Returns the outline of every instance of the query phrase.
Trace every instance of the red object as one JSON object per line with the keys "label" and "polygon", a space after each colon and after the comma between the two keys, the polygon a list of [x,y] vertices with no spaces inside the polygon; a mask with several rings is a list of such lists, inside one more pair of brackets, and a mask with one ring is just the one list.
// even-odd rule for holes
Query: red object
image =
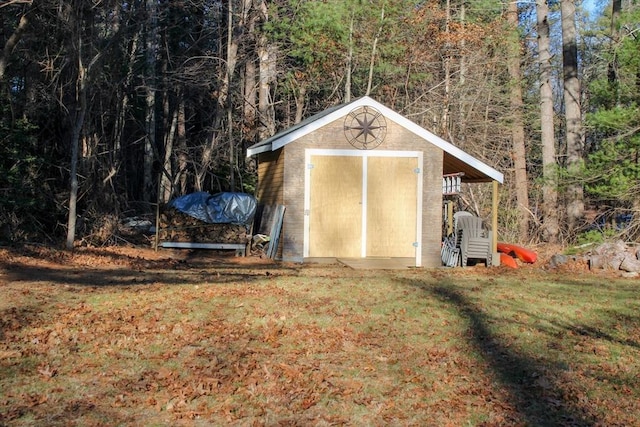
{"label": "red object", "polygon": [[500,253],[500,265],[503,265],[512,268],[518,268],[515,258],[514,258],[508,254],[504,253]]}
{"label": "red object", "polygon": [[533,251],[520,246],[505,243],[501,242],[498,242],[497,247],[498,252],[510,255],[516,257],[521,261],[527,263],[535,263],[537,259],[537,254]]}

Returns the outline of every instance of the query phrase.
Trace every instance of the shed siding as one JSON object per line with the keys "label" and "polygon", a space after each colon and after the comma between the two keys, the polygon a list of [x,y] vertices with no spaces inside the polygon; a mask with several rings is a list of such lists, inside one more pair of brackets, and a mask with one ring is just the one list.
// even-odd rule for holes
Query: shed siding
{"label": "shed siding", "polygon": [[[285,156],[284,149],[280,149],[259,154],[258,157],[258,184],[256,190],[256,197],[259,203],[263,205],[286,205],[284,201],[284,160]],[[275,255],[282,258],[282,242],[281,242]],[[286,231],[284,223],[281,235],[286,235]]]}
{"label": "shed siding", "polygon": [[423,142],[423,196],[422,219],[422,265],[429,268],[442,266],[442,262],[440,253],[442,238],[442,207],[443,201],[442,188],[443,160],[444,154],[443,150],[427,142]]}
{"label": "shed siding", "polygon": [[272,152],[261,153],[258,157],[258,185],[256,193],[256,197],[261,204],[269,205],[284,204],[283,190],[284,184],[284,152],[282,148]]}

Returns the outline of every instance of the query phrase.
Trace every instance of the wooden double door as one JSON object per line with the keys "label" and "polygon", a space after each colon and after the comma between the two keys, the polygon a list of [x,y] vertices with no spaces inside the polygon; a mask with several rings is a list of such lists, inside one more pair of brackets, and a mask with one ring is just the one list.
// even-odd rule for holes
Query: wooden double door
{"label": "wooden double door", "polygon": [[415,152],[370,152],[356,151],[323,153],[319,150],[307,154],[306,197],[305,201],[306,209],[305,257],[336,257],[349,258],[372,257],[417,257],[419,253],[419,226],[421,203],[422,156]]}

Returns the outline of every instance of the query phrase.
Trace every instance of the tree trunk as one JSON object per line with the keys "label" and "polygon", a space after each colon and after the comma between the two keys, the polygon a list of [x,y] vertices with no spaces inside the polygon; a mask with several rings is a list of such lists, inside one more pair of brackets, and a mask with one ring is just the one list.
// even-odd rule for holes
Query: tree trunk
{"label": "tree trunk", "polygon": [[11,54],[21,38],[25,31],[29,21],[26,13],[21,16],[19,23],[17,27],[11,35],[6,42],[4,47],[0,55],[0,82],[4,81],[4,76],[8,59]]}
{"label": "tree trunk", "polygon": [[82,60],[82,38],[78,39],[78,55],[77,100],[76,113],[74,119],[71,140],[70,181],[70,192],[66,244],[66,248],[71,251],[74,247],[77,219],[77,205],[79,184],[78,181],[78,165],[79,143],[87,108],[87,98],[86,94],[87,86],[87,71]]}
{"label": "tree trunk", "polygon": [[518,33],[518,8],[516,2],[509,2],[507,17],[512,33],[509,45],[510,49],[507,66],[511,82],[510,87],[510,102],[512,118],[511,128],[514,166],[515,172],[515,184],[518,215],[519,233],[520,240],[525,242],[528,238],[529,218],[528,181],[527,177],[526,162],[525,134],[523,120],[523,111],[524,107],[522,95],[522,82],[520,64],[520,41]]}
{"label": "tree trunk", "polygon": [[234,13],[234,5],[233,0],[228,0],[227,7],[227,12],[226,69],[223,78],[223,83],[220,89],[219,102],[220,107],[227,113],[227,131],[229,154],[229,185],[232,191],[235,187],[235,159],[236,155],[235,144],[233,136],[233,116],[231,96],[230,97],[231,86],[238,59],[239,38],[235,35],[242,32],[233,30],[236,28],[243,29],[246,24],[246,19],[252,4],[252,0],[242,0],[240,19],[236,26],[233,19]]}
{"label": "tree trunk", "polygon": [[156,0],[146,0],[148,17],[147,26],[146,59],[146,68],[147,66],[145,87],[146,95],[146,137],[144,141],[143,182],[143,200],[147,202],[152,201],[156,193],[153,190],[153,182],[154,180],[153,167],[156,139],[156,86],[157,82],[156,75],[156,69],[158,45],[158,8]]}
{"label": "tree trunk", "polygon": [[127,57],[128,61],[127,66],[127,72],[123,84],[121,84],[118,90],[121,92],[118,97],[120,101],[117,110],[116,119],[116,123],[114,127],[112,157],[112,164],[118,164],[127,120],[127,113],[129,106],[129,98],[126,94],[125,89],[129,87],[134,77],[134,66],[138,49],[138,45],[140,38],[140,34],[137,30],[131,41]]}
{"label": "tree trunk", "polygon": [[542,210],[543,217],[542,236],[544,240],[550,243],[558,242],[559,231],[557,197],[557,165],[556,158],[553,96],[551,82],[551,69],[550,32],[548,18],[549,10],[547,0],[537,0],[536,5],[538,42],[538,52],[540,87],[540,102],[541,136],[543,172],[543,197]]}
{"label": "tree trunk", "polygon": [[611,37],[611,42],[613,46],[612,52],[615,54],[608,65],[608,80],[610,84],[614,86],[616,94],[615,98],[617,103],[619,100],[619,96],[617,88],[618,76],[618,68],[616,50],[619,39],[620,32],[618,27],[622,5],[622,0],[612,0],[612,9],[610,29]]}
{"label": "tree trunk", "polygon": [[178,189],[177,192],[180,195],[185,195],[187,191],[188,177],[188,170],[189,160],[186,147],[181,146],[177,154],[177,168],[178,170],[174,177],[173,183],[173,187]]}
{"label": "tree trunk", "polygon": [[303,118],[306,94],[306,87],[303,85],[301,85],[296,93],[295,99],[296,105],[296,110],[295,114],[294,123],[296,124],[301,122]]}
{"label": "tree trunk", "polygon": [[[276,60],[275,47],[270,45],[265,35],[262,35],[258,42],[257,50],[259,61],[259,101],[258,99],[260,121],[262,125],[260,129],[260,139],[262,140],[274,135],[276,127],[275,120],[275,113],[271,97],[270,85],[276,78]],[[268,12],[266,4],[262,0],[260,10],[262,14],[261,18],[263,22],[268,22]]]}
{"label": "tree trunk", "polygon": [[375,60],[377,52],[377,45],[383,28],[385,16],[384,2],[381,10],[380,23],[377,33],[374,38],[371,54],[369,68],[369,72],[367,86],[366,95],[369,96],[371,92],[372,86],[374,68]]}
{"label": "tree trunk", "polygon": [[351,101],[352,92],[351,89],[352,81],[353,53],[353,35],[354,27],[355,13],[352,11],[349,27],[348,49],[346,61],[345,80],[345,102],[347,103]]}
{"label": "tree trunk", "polygon": [[444,61],[444,99],[441,117],[441,127],[440,134],[445,137],[449,137],[449,126],[450,104],[450,93],[451,89],[450,78],[451,71],[450,70],[451,66],[450,45],[448,41],[450,29],[451,9],[450,0],[446,0],[446,15],[445,32],[447,39],[447,43],[445,44]]}
{"label": "tree trunk", "polygon": [[162,171],[161,171],[159,183],[160,188],[158,192],[159,198],[158,203],[166,203],[171,199],[173,191],[172,178],[173,172],[172,161],[171,161],[174,151],[174,144],[178,131],[178,126],[181,112],[183,115],[183,98],[178,96],[179,102],[171,115],[170,113],[171,120],[170,129],[166,136],[164,146],[164,155]]}
{"label": "tree trunk", "polygon": [[252,59],[248,59],[245,64],[244,81],[244,111],[243,115],[245,134],[244,139],[251,144],[255,142],[257,133],[256,130],[257,92],[256,88],[257,82],[257,75],[256,62]]}
{"label": "tree trunk", "polygon": [[[466,62],[466,42],[464,36],[460,41],[459,77],[459,83],[461,86],[465,84],[466,80],[467,67]],[[462,28],[462,32],[466,34],[466,5],[464,0],[460,6],[460,21]],[[516,11],[517,13],[517,6]]]}
{"label": "tree trunk", "polygon": [[232,78],[235,71],[237,60],[238,42],[234,37],[233,30],[234,26],[233,19],[233,1],[229,0],[227,5],[228,9],[227,20],[228,18],[227,26],[228,25],[227,31],[226,50],[226,66],[221,87],[219,91],[218,104],[222,109],[226,109],[228,102],[228,100]]}
{"label": "tree trunk", "polygon": [[[467,68],[467,61],[466,42],[464,37],[462,37],[459,43],[459,71],[458,90],[461,95],[457,97],[458,101],[458,110],[457,131],[456,133],[458,141],[457,146],[463,149],[465,148],[467,140],[467,123],[468,119],[467,115],[468,108],[467,110],[468,101],[462,94],[467,93],[467,88],[465,88]],[[462,28],[462,32],[466,34],[466,8],[464,0],[460,6],[460,24]]]}
{"label": "tree trunk", "polygon": [[[231,191],[234,191],[235,185],[235,157],[233,135],[232,109],[230,97],[231,84],[235,70],[235,65],[237,61],[238,41],[234,38],[233,5],[233,0],[228,0],[227,45],[227,51],[226,96],[224,101],[224,107],[227,112],[227,129],[229,152],[229,186]],[[210,159],[210,155],[211,149],[205,159],[203,159],[203,167]]]}
{"label": "tree trunk", "polygon": [[575,22],[575,5],[573,0],[561,0],[562,27],[563,63],[564,93],[564,100],[566,124],[567,171],[571,180],[567,188],[567,198],[566,205],[568,226],[570,231],[579,226],[584,214],[584,204],[583,187],[577,176],[583,166],[583,144],[581,106],[580,98],[581,94],[580,80],[578,74],[578,63],[577,34]]}

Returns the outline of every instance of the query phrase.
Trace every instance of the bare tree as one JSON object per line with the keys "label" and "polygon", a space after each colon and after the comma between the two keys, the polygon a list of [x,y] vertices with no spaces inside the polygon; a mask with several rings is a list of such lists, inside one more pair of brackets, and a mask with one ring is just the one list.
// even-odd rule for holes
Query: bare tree
{"label": "bare tree", "polygon": [[[30,8],[28,8],[21,16],[17,26],[11,35],[7,40],[4,47],[0,53],[0,82],[4,81],[4,75],[9,57],[25,32],[29,22],[28,15]],[[32,2],[28,2],[31,8]]]}
{"label": "bare tree", "polygon": [[[244,79],[243,102],[243,138],[250,143],[254,143],[257,134],[256,129],[258,88],[257,87],[257,61],[252,52],[245,52],[246,58],[244,62],[244,71],[243,75]],[[255,12],[247,20],[247,29],[248,35],[251,39],[251,43],[255,40],[256,34],[256,25],[259,19]]]}
{"label": "bare tree", "polygon": [[549,8],[547,0],[536,0],[538,57],[540,88],[540,116],[543,174],[543,202],[542,207],[543,219],[542,236],[545,241],[552,243],[557,242],[559,234],[558,211],[557,200],[558,196],[557,189],[557,165],[556,158],[553,95],[551,83],[551,60],[550,39]]}
{"label": "bare tree", "polygon": [[523,115],[522,79],[520,66],[521,56],[520,39],[518,33],[518,7],[516,2],[509,2],[507,17],[512,33],[509,45],[509,51],[507,67],[511,81],[510,88],[510,101],[512,118],[511,123],[511,129],[513,153],[513,160],[515,172],[515,183],[519,230],[520,239],[524,241],[528,238],[529,220],[529,210],[528,183],[526,164],[526,158],[525,137]]}
{"label": "bare tree", "polygon": [[451,107],[450,103],[451,87],[451,64],[452,60],[450,51],[452,47],[449,41],[450,36],[451,8],[450,0],[446,0],[446,7],[445,32],[447,41],[444,47],[445,50],[443,59],[444,77],[444,100],[441,117],[441,134],[450,138],[450,111]]}
{"label": "bare tree", "polygon": [[[77,205],[79,184],[78,181],[78,157],[80,136],[84,123],[87,107],[86,97],[87,85],[87,71],[82,59],[82,53],[78,52],[78,74],[77,85],[78,89],[77,100],[78,104],[75,113],[71,143],[70,176],[70,185],[69,208],[67,228],[66,248],[70,250],[74,247],[77,219]],[[80,37],[79,45],[83,44]]]}
{"label": "bare tree", "polygon": [[146,39],[146,67],[145,82],[146,116],[145,120],[146,132],[146,136],[144,140],[143,185],[143,199],[148,202],[152,200],[154,196],[153,185],[154,180],[153,169],[153,165],[156,149],[156,101],[157,81],[156,70],[159,34],[158,29],[158,2],[155,0],[146,0],[147,20]]}
{"label": "bare tree", "polygon": [[[577,34],[575,20],[575,4],[573,0],[562,0],[561,5],[562,27],[563,65],[564,93],[564,102],[566,125],[566,147],[567,153],[566,166],[569,176],[576,176],[583,166],[583,144],[581,106],[580,98],[581,94],[581,86],[578,74],[578,61]],[[584,214],[584,206],[583,185],[579,180],[572,178],[567,187],[567,197],[566,206],[568,228],[572,230],[579,226]]]}
{"label": "bare tree", "polygon": [[[260,138],[265,139],[275,134],[276,129],[275,114],[271,97],[271,84],[276,80],[276,53],[275,46],[271,44],[267,38],[263,35],[258,41],[257,52],[259,60],[259,97],[258,101],[261,126],[260,127]],[[260,1],[259,8],[261,21],[266,23],[269,18],[267,5],[265,1]]]}
{"label": "bare tree", "polygon": [[372,89],[373,79],[374,66],[376,58],[378,41],[379,41],[381,33],[385,24],[385,8],[383,2],[380,15],[380,21],[378,29],[373,41],[371,52],[369,67],[369,72],[367,82],[366,96],[370,95]]}
{"label": "bare tree", "polygon": [[[97,50],[89,62],[84,60],[85,50],[91,50],[93,40],[84,40],[85,25],[89,25],[82,19],[87,11],[83,9],[85,5],[81,0],[68,4],[68,11],[73,37],[71,41],[69,55],[74,56],[77,66],[76,70],[75,95],[72,121],[70,171],[70,190],[69,197],[66,248],[70,250],[74,247],[77,219],[77,208],[79,184],[78,175],[79,145],[88,109],[87,100],[88,96],[90,79],[96,66],[106,52]],[[111,36],[115,38],[116,34]]]}
{"label": "bare tree", "polygon": [[347,49],[347,53],[345,61],[345,97],[344,95],[345,102],[350,102],[352,94],[352,74],[354,54],[354,39],[353,41],[354,29],[355,13],[352,9],[349,22],[348,45]]}

